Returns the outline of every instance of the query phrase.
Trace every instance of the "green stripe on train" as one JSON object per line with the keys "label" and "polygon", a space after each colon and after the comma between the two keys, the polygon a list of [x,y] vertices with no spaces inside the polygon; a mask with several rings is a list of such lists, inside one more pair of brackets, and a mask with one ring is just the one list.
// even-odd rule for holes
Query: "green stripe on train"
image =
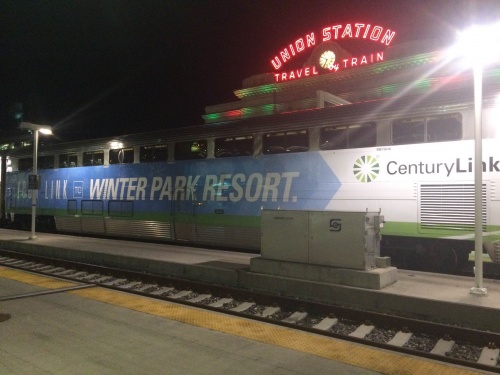
{"label": "green stripe on train", "polygon": [[[474,228],[471,226],[467,226],[459,227],[451,224],[447,225],[443,224],[435,227],[423,226],[421,224],[412,222],[394,222],[385,222],[384,227],[381,232],[382,235],[391,236],[419,237],[422,238],[449,238],[473,240],[474,236]],[[489,225],[484,228],[485,235],[483,237],[484,241],[491,242],[500,239],[500,226]]]}

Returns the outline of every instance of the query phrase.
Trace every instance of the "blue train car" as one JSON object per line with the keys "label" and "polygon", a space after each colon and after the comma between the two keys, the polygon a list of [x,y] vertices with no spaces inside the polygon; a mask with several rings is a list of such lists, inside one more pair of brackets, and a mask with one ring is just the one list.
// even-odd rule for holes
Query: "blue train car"
{"label": "blue train car", "polygon": [[[324,209],[340,186],[339,180],[318,153],[300,154],[296,153],[232,158],[127,164],[51,169],[40,170],[41,184],[38,194],[38,212],[40,216],[54,217],[56,228],[61,231],[169,240],[191,241],[196,243],[258,249],[260,244],[260,211],[263,207],[281,209]],[[27,185],[29,172],[9,173],[7,208],[17,216],[30,215],[31,193]]]}

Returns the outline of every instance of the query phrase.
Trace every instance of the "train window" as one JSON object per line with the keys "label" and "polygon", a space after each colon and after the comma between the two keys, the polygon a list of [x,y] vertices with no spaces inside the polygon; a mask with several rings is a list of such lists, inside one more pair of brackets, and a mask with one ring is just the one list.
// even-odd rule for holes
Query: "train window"
{"label": "train window", "polygon": [[395,120],[392,124],[392,144],[402,144],[423,143],[425,139],[425,119],[421,118],[415,119],[401,119]]}
{"label": "train window", "polygon": [[140,146],[140,163],[149,162],[168,161],[168,145],[152,145],[150,146]]}
{"label": "train window", "polygon": [[278,133],[268,133],[264,135],[263,140],[263,154],[285,153],[285,132],[280,132]]}
{"label": "train window", "polygon": [[47,155],[49,156],[44,156],[38,157],[37,168],[38,169],[53,169],[54,167],[54,161],[55,159],[53,155]]}
{"label": "train window", "polygon": [[104,161],[104,153],[101,149],[100,151],[96,151],[86,152],[83,153],[83,166],[88,166],[103,165]]}
{"label": "train window", "polygon": [[361,123],[363,124],[349,126],[349,147],[352,148],[371,147],[376,145],[376,122],[369,122],[367,123]]}
{"label": "train window", "polygon": [[447,141],[458,140],[462,138],[462,123],[460,114],[453,116],[442,116],[434,118],[430,118],[427,122],[427,142],[434,142]]}
{"label": "train window", "polygon": [[132,201],[128,201],[112,200],[114,201],[109,201],[108,206],[108,210],[109,216],[122,217],[131,217],[133,216],[134,206],[134,202]]}
{"label": "train window", "polygon": [[368,122],[359,124],[346,126],[347,125],[321,128],[320,133],[320,150],[328,150],[352,148],[369,147],[376,145],[376,122]]}
{"label": "train window", "polygon": [[174,156],[175,160],[205,159],[207,156],[207,140],[196,140],[198,141],[176,142],[174,150]]}
{"label": "train window", "polygon": [[253,136],[249,135],[250,136],[227,137],[215,139],[215,157],[219,158],[223,157],[244,156],[253,155]]}
{"label": "train window", "polygon": [[272,133],[268,133],[263,136],[263,153],[266,154],[287,153],[292,152],[303,152],[309,149],[308,130],[299,130],[297,131],[280,132]]}
{"label": "train window", "polygon": [[430,142],[437,142],[458,140],[462,138],[462,121],[460,113],[455,115],[438,116],[425,119],[403,119],[395,120],[392,125],[392,136],[393,144],[404,144]]}
{"label": "train window", "polygon": [[74,167],[78,166],[78,158],[77,154],[60,154],[59,157],[59,168]]}
{"label": "train window", "polygon": [[286,132],[285,143],[285,152],[303,152],[309,150],[309,141],[308,134],[307,130],[301,130],[297,131]]}
{"label": "train window", "polygon": [[121,149],[113,149],[109,151],[109,164],[120,164],[133,163],[134,161],[134,152],[133,148],[123,148]]}
{"label": "train window", "polygon": [[322,128],[320,132],[320,150],[326,150],[341,149],[348,148],[348,126],[338,126],[334,127],[330,127]]}
{"label": "train window", "polygon": [[77,214],[77,201],[75,200],[68,200],[67,205],[67,213],[70,214]]}
{"label": "train window", "polygon": [[103,201],[99,200],[83,200],[81,204],[81,213],[84,215],[103,215]]}
{"label": "train window", "polygon": [[18,160],[18,170],[21,171],[28,171],[33,169],[33,158],[22,158]]}

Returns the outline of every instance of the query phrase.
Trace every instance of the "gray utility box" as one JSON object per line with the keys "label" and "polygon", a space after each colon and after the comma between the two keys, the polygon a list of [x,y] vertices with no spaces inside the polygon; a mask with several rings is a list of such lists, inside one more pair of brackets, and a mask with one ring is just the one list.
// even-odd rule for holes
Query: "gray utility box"
{"label": "gray utility box", "polygon": [[380,256],[380,230],[383,224],[383,216],[378,212],[309,211],[286,210],[261,210],[262,228],[261,255],[263,259],[275,260],[361,270],[368,270],[376,268],[375,258]]}

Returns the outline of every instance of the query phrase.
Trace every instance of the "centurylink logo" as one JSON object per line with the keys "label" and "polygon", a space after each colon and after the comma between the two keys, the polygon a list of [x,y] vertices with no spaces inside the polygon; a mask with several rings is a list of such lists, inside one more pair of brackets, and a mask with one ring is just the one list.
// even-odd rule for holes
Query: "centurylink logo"
{"label": "centurylink logo", "polygon": [[367,155],[366,156],[362,156],[356,160],[353,166],[353,172],[356,178],[361,182],[366,183],[374,181],[377,177],[380,171],[380,167],[377,158]]}

